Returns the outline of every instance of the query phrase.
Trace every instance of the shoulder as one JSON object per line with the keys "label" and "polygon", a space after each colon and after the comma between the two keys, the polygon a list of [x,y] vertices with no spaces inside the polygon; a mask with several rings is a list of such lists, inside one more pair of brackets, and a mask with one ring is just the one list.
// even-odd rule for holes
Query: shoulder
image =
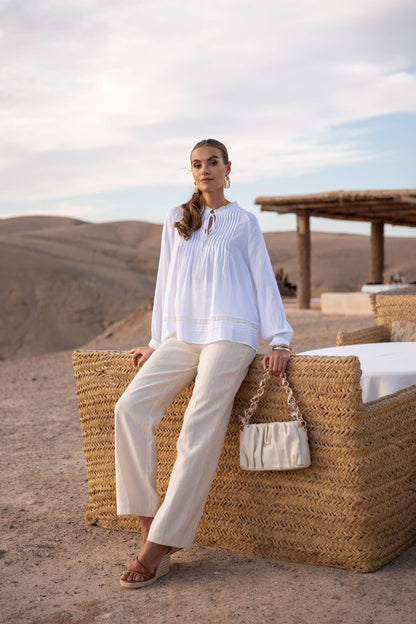
{"label": "shoulder", "polygon": [[170,209],[166,216],[165,221],[166,225],[172,225],[176,222],[181,220],[183,216],[183,211],[181,206],[177,206],[175,207]]}
{"label": "shoulder", "polygon": [[257,221],[256,217],[254,214],[243,208],[236,202],[233,202],[226,207],[227,213],[232,213],[239,216],[241,222],[249,224],[254,222],[255,224]]}
{"label": "shoulder", "polygon": [[251,212],[247,210],[242,208],[236,201],[229,207],[238,214],[240,218],[240,223],[246,227],[248,232],[256,231],[260,231],[260,227],[256,216]]}

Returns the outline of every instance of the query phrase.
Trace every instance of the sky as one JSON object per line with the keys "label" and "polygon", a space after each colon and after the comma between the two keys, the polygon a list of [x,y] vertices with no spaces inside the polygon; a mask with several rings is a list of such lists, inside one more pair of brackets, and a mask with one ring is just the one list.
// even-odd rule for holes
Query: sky
{"label": "sky", "polygon": [[[207,3],[179,0],[0,0],[0,218],[38,214],[73,217],[96,222],[134,219],[161,223],[171,207],[189,199],[193,186],[188,154],[199,139],[214,137],[227,144],[232,164],[231,187],[225,195],[257,215],[263,231],[295,230],[295,216],[262,213],[254,203],[256,196],[296,194],[340,190],[416,188],[416,1],[410,0],[213,0]],[[369,224],[312,218],[312,230],[369,233]],[[416,228],[385,227],[388,235],[416,235]]]}

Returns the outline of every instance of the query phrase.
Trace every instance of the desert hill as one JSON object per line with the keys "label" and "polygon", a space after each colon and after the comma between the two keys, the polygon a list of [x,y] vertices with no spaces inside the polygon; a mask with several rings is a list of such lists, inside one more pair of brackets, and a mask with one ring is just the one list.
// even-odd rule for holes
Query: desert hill
{"label": "desert hill", "polygon": [[[137,221],[102,223],[98,224],[62,217],[18,217],[0,220],[0,284],[2,296],[0,302],[0,357],[7,358],[34,355],[76,347],[89,342],[96,336],[111,333],[111,327],[115,322],[122,321],[117,327],[127,339],[129,332],[147,332],[149,313],[145,311],[143,323],[140,318],[143,313],[138,308],[148,308],[153,296],[159,252],[161,225]],[[365,236],[317,233],[312,233],[312,296],[317,297],[324,291],[343,291],[356,290],[369,279],[370,240]],[[386,242],[386,278],[399,271],[410,281],[416,281],[416,238],[388,238]],[[265,233],[264,235],[274,268],[283,267],[290,280],[296,282],[296,232]]]}
{"label": "desert hill", "polygon": [[16,355],[40,354],[68,348],[83,343],[102,331],[111,323],[126,316],[137,307],[149,303],[153,293],[158,260],[161,226],[142,222],[124,222],[96,224],[60,218],[24,217],[0,221],[0,283],[2,295],[0,305],[0,356],[5,357]]}

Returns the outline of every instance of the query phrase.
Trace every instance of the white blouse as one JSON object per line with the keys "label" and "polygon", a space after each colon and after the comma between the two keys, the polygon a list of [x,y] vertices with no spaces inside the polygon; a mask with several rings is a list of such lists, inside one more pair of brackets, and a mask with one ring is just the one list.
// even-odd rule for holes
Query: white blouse
{"label": "white blouse", "polygon": [[206,207],[202,217],[202,227],[193,233],[188,241],[181,237],[174,226],[174,222],[182,219],[181,207],[170,210],[163,227],[160,258],[155,292],[152,322],[152,336],[149,346],[156,348],[168,337],[174,335],[181,341],[203,344],[224,340],[246,344],[257,350],[259,332],[270,345],[290,343],[293,332],[286,319],[282,302],[265,243],[256,217],[234,202],[213,211]]}

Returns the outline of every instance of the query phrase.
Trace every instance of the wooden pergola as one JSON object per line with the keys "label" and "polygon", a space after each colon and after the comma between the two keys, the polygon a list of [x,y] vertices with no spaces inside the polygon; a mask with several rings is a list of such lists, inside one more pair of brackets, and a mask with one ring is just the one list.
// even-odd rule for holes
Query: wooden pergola
{"label": "wooden pergola", "polygon": [[298,273],[297,284],[298,308],[310,308],[311,278],[310,270],[311,264],[310,217],[320,217],[334,219],[371,222],[371,273],[370,281],[374,283],[382,283],[384,267],[384,223],[406,226],[416,227],[416,189],[400,190],[338,191],[323,193],[301,195],[257,197],[255,203],[261,205],[261,210],[282,214],[293,213],[297,214],[297,241]]}

